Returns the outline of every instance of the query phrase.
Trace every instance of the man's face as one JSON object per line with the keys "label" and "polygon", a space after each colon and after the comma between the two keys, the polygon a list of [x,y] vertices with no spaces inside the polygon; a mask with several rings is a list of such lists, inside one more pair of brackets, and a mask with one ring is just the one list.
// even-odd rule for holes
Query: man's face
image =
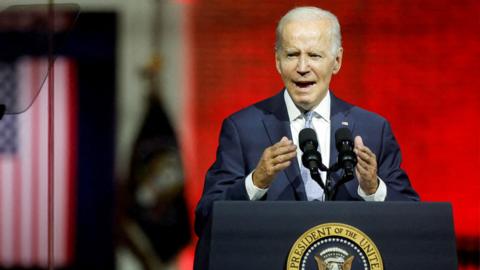
{"label": "man's face", "polygon": [[332,75],[338,73],[341,65],[343,50],[340,48],[337,55],[332,54],[332,39],[328,32],[330,22],[325,20],[315,20],[311,21],[291,21],[286,23],[281,34],[281,46],[276,52],[276,67],[281,76],[286,87],[295,104],[305,110],[309,110],[318,105],[325,96],[327,92]]}

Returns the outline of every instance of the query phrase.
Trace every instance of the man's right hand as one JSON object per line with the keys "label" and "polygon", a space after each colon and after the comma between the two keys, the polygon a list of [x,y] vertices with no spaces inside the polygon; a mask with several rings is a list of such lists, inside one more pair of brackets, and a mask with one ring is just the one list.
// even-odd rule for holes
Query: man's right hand
{"label": "man's right hand", "polygon": [[252,176],[253,181],[254,185],[260,188],[264,189],[269,187],[278,172],[279,172],[290,166],[292,159],[296,157],[296,150],[297,146],[293,144],[293,142],[286,137],[282,137],[282,139],[277,143],[265,149],[259,162]]}

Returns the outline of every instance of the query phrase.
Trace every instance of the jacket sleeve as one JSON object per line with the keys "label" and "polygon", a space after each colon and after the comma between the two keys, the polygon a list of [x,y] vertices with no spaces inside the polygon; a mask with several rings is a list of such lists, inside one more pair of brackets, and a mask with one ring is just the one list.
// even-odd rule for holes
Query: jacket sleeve
{"label": "jacket sleeve", "polygon": [[223,121],[220,135],[219,144],[216,155],[216,160],[207,172],[205,180],[203,193],[195,212],[195,230],[198,236],[201,234],[211,214],[213,203],[220,200],[249,200],[245,185],[245,178],[251,172],[247,172],[245,162],[238,130],[233,120],[228,118]]}
{"label": "jacket sleeve", "polygon": [[378,166],[378,176],[385,182],[387,189],[386,201],[418,201],[419,197],[412,187],[406,173],[401,168],[402,159],[399,146],[393,134],[389,123],[385,120],[382,130],[382,137],[380,153],[379,157],[377,158]]}

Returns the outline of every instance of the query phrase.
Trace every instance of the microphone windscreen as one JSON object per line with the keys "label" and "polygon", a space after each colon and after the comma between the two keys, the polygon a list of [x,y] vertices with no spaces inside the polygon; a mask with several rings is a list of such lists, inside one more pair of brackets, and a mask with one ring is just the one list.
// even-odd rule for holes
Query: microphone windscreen
{"label": "microphone windscreen", "polygon": [[348,128],[344,127],[342,127],[335,132],[335,140],[336,144],[337,144],[343,141],[348,141],[353,142],[352,134],[350,130]]}
{"label": "microphone windscreen", "polygon": [[315,150],[318,146],[318,143],[316,133],[313,129],[309,128],[305,128],[301,130],[299,134],[299,146],[303,153],[304,149],[304,148],[307,143],[308,142],[312,142],[314,145]]}

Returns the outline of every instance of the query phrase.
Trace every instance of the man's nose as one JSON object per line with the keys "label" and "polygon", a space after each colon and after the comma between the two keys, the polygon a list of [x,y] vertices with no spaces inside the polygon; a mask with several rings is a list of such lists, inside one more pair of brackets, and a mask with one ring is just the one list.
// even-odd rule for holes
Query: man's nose
{"label": "man's nose", "polygon": [[300,56],[297,65],[297,71],[300,75],[304,75],[310,71],[310,66],[306,57],[302,56]]}

